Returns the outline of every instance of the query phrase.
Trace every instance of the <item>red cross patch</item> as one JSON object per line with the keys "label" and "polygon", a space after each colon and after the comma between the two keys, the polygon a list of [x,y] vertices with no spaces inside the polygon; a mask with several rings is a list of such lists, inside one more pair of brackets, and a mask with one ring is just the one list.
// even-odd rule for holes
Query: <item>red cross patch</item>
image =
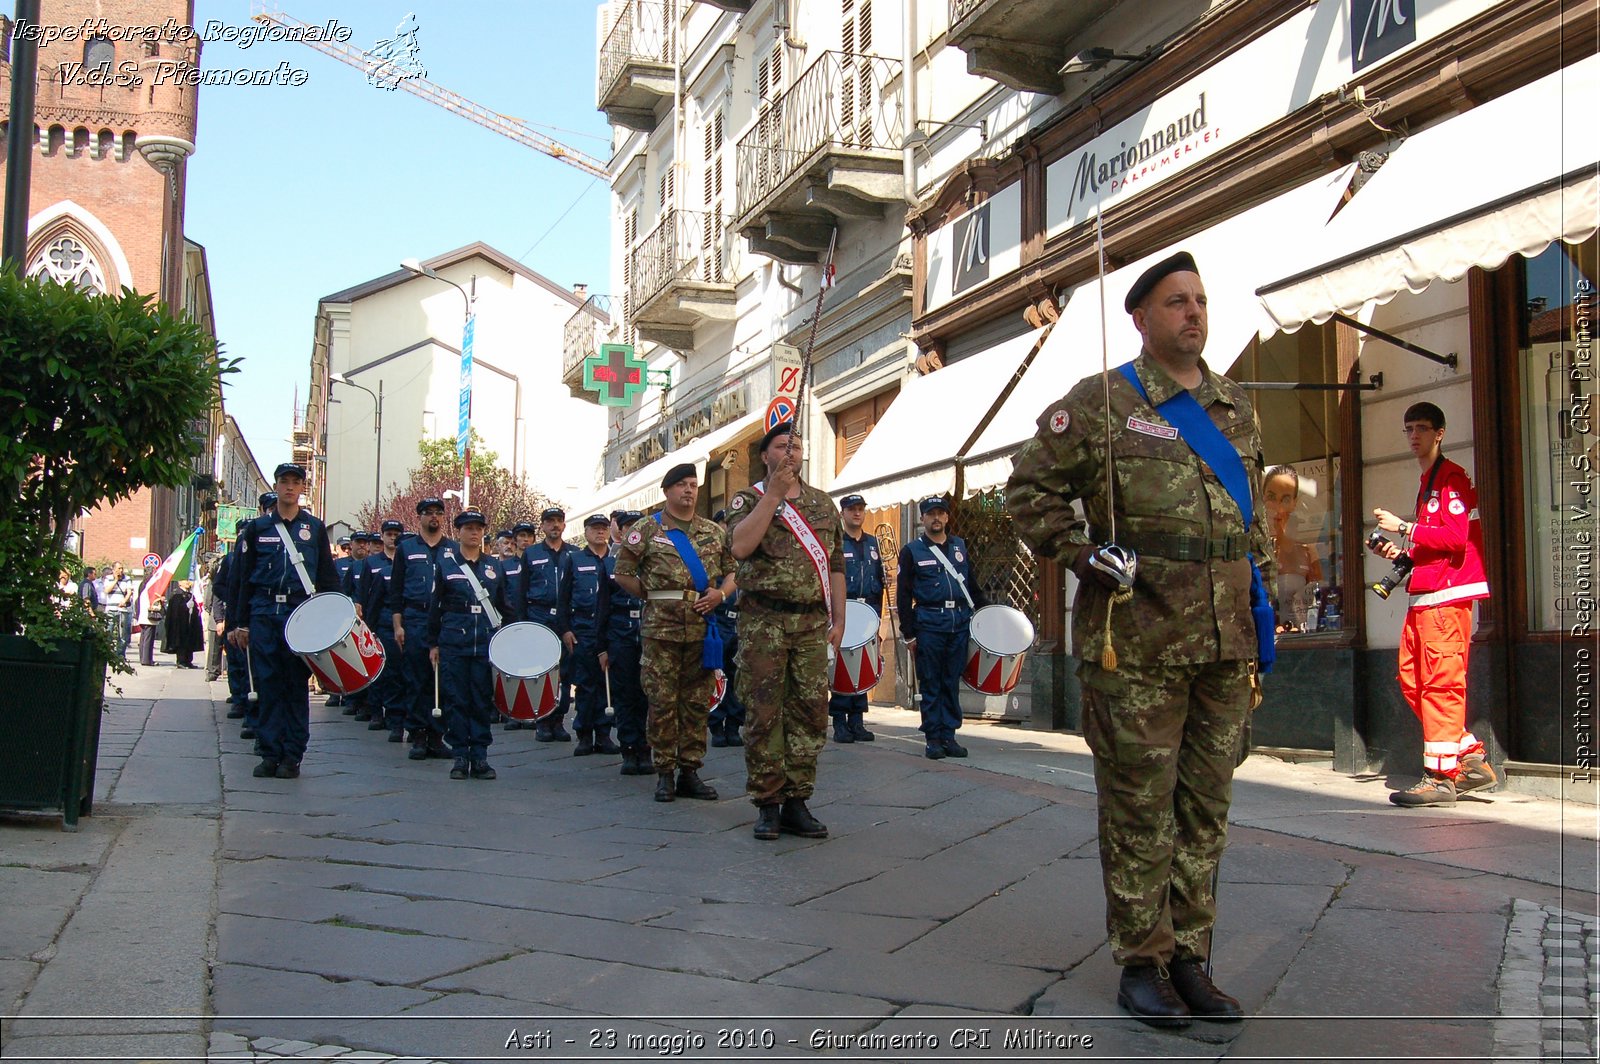
{"label": "red cross patch", "polygon": [[1070,424],[1070,417],[1066,410],[1057,410],[1051,415],[1049,423],[1052,432],[1059,435],[1065,432],[1068,428]]}

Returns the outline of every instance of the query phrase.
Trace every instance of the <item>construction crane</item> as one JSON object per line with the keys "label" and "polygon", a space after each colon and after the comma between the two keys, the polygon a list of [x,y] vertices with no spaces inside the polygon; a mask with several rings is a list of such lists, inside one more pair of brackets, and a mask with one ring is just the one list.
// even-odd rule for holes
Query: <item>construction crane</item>
{"label": "construction crane", "polygon": [[[608,179],[609,175],[604,163],[535,130],[522,120],[491,110],[418,75],[395,80],[397,87],[504,136],[577,168],[593,177]],[[252,3],[252,21],[288,31],[288,39],[301,43],[364,72],[381,69],[387,63],[383,58],[339,42],[319,39],[319,29],[287,15],[279,8],[261,0]]]}

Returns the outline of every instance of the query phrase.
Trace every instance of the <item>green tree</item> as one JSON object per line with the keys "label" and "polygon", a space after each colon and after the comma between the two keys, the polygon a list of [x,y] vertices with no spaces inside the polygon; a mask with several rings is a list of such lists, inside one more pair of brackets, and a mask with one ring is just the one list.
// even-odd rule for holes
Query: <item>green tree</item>
{"label": "green tree", "polygon": [[[461,490],[465,465],[457,452],[457,440],[453,437],[424,439],[419,446],[419,464],[410,471],[406,483],[384,498],[376,509],[368,505],[357,512],[357,521],[365,528],[376,530],[384,519],[396,518],[412,528],[416,518],[415,506],[421,498],[444,497],[445,490]],[[524,520],[537,520],[539,513],[553,502],[502,467],[497,453],[482,446],[476,431],[471,429],[472,465],[471,506],[485,515],[490,534]],[[459,499],[446,499],[446,519],[451,522],[461,509]]]}

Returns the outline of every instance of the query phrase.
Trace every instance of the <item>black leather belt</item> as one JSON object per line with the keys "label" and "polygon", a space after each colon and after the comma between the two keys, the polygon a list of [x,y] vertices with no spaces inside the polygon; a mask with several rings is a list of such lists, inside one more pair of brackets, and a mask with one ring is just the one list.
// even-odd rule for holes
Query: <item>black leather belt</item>
{"label": "black leather belt", "polygon": [[1119,536],[1119,544],[1142,555],[1180,561],[1202,561],[1210,559],[1237,561],[1245,558],[1250,548],[1249,537],[1243,534],[1231,534],[1220,537],[1205,537],[1155,533],[1138,533]]}
{"label": "black leather belt", "polygon": [[798,614],[820,613],[826,610],[825,604],[820,602],[810,603],[801,603],[773,597],[757,592],[746,592],[745,596],[748,601],[765,609],[781,613]]}

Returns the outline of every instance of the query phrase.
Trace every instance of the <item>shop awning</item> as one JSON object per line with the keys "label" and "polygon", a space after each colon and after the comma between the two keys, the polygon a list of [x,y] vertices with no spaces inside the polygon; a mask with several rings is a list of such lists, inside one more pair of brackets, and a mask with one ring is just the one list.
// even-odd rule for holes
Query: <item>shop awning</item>
{"label": "shop awning", "polygon": [[1402,291],[1420,292],[1435,280],[1459,281],[1471,267],[1496,268],[1514,254],[1534,256],[1559,239],[1573,244],[1589,238],[1600,225],[1600,124],[1594,111],[1600,96],[1600,56],[1592,56],[1409,137],[1280,278],[1260,288],[1260,296],[1275,328],[1293,331],[1307,322],[1322,323],[1336,313],[1352,314],[1370,302],[1385,303]]}
{"label": "shop awning", "polygon": [[[1289,191],[1108,274],[1105,281],[1104,316],[1110,365],[1115,367],[1136,356],[1142,340],[1121,303],[1136,279],[1150,266],[1181,249],[1191,251],[1202,274],[1208,301],[1207,363],[1216,371],[1225,371],[1258,331],[1270,324],[1255,293],[1263,278],[1273,276],[1295,249],[1325,224],[1348,185],[1354,167],[1347,167]],[[1012,453],[1036,434],[1039,415],[1083,378],[1102,370],[1101,305],[1098,280],[1090,280],[1074,290],[1056,327],[1015,390],[971,448],[965,462],[964,491],[973,494],[1004,484],[1010,474]]]}
{"label": "shop awning", "polygon": [[909,380],[828,490],[836,500],[849,493],[863,493],[873,506],[901,503],[953,491],[958,453],[995,402],[1005,384],[1039,340],[1042,329],[1011,338],[929,374]]}
{"label": "shop awning", "polygon": [[705,485],[707,464],[712,456],[758,426],[764,415],[760,412],[754,412],[694,440],[626,476],[608,484],[578,506],[568,511],[569,521],[576,515],[607,514],[616,509],[645,510],[662,502],[661,479],[670,468],[682,463],[695,463],[700,481]]}

